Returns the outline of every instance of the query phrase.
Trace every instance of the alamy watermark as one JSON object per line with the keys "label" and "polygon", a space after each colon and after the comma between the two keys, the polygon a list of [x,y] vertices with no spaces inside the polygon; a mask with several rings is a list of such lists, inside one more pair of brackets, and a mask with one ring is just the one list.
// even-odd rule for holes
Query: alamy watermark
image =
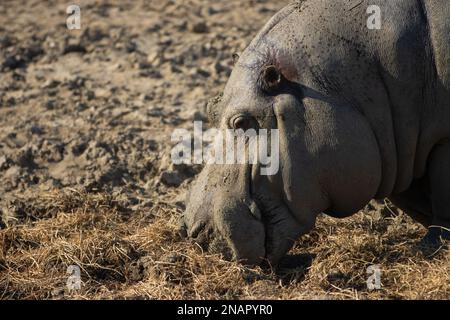
{"label": "alamy watermark", "polygon": [[366,11],[369,16],[367,20],[367,28],[370,30],[380,30],[381,28],[382,21],[381,14],[381,9],[379,6],[375,5],[370,5],[367,9]]}
{"label": "alamy watermark", "polygon": [[69,275],[66,282],[66,286],[69,291],[76,291],[81,290],[81,271],[79,266],[73,265],[69,265],[66,271],[66,274]]}
{"label": "alamy watermark", "polygon": [[171,159],[174,164],[245,164],[260,165],[260,175],[274,175],[278,173],[279,167],[279,134],[278,129],[249,129],[245,131],[241,129],[236,130],[232,129],[225,129],[223,130],[214,128],[204,131],[202,121],[195,121],[193,133],[186,129],[177,129],[172,133],[171,141],[177,143],[171,152]]}
{"label": "alamy watermark", "polygon": [[367,268],[366,272],[369,276],[366,282],[368,290],[377,290],[381,289],[381,270],[379,265],[371,265]]}
{"label": "alamy watermark", "polygon": [[80,30],[81,28],[81,10],[79,6],[74,4],[73,5],[69,5],[66,9],[66,13],[69,15],[66,20],[66,25],[69,30],[75,30],[73,29]]}
{"label": "alamy watermark", "polygon": [[[81,30],[81,10],[79,5],[75,4],[71,4],[66,9],[66,13],[69,15],[66,19],[66,25],[69,30]],[[369,16],[366,23],[367,28],[371,30],[380,30],[382,22],[381,12],[381,8],[377,5],[371,5],[367,7],[366,12]]]}

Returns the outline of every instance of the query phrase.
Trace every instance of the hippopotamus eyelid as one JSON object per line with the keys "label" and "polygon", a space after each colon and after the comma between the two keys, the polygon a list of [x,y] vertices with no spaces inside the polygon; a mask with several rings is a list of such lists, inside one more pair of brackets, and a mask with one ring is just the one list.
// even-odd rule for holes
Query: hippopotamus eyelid
{"label": "hippopotamus eyelid", "polygon": [[236,130],[242,129],[242,130],[246,131],[250,129],[258,129],[258,124],[255,118],[250,115],[246,114],[238,114],[230,119],[230,127]]}

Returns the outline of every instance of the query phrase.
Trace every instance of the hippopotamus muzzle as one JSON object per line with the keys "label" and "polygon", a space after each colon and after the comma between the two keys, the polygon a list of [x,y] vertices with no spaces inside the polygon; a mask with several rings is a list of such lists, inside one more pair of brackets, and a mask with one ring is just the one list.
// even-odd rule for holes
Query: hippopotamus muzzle
{"label": "hippopotamus muzzle", "polygon": [[253,183],[261,183],[262,178],[255,174],[255,179],[252,179],[252,171],[257,173],[256,166],[248,165],[209,165],[203,170],[189,195],[187,208],[182,221],[182,229],[186,236],[194,240],[204,248],[213,252],[222,253],[225,258],[235,260],[247,265],[268,265],[275,266],[283,255],[289,250],[293,243],[302,233],[302,228],[281,199],[274,199],[271,193],[263,195],[253,193]]}

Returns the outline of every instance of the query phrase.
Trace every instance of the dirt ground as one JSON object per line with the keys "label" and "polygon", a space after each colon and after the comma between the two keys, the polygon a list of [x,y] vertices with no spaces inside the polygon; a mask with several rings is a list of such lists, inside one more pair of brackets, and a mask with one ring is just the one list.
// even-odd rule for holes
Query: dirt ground
{"label": "dirt ground", "polygon": [[[277,272],[247,268],[204,252],[194,244],[180,239],[177,232],[177,219],[183,211],[185,191],[201,168],[192,166],[175,166],[170,162],[171,134],[175,128],[192,128],[194,120],[202,119],[206,101],[221,92],[232,69],[234,53],[241,52],[267,20],[289,1],[285,0],[233,0],[75,1],[81,8],[81,30],[68,30],[65,26],[67,1],[1,0],[0,8],[0,299],[357,299],[450,299],[450,259],[446,252],[431,260],[413,250],[415,244],[425,233],[425,229],[390,204],[373,203],[352,218],[341,220],[321,217],[314,232],[301,238]],[[72,265],[81,268],[81,290],[68,290],[66,269]],[[381,271],[381,290],[367,289],[367,267],[377,264]]]}

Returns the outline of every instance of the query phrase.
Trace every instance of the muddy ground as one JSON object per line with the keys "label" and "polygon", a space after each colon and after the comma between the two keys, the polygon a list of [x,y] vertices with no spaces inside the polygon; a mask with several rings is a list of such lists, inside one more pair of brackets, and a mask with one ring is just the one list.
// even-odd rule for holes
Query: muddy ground
{"label": "muddy ground", "polygon": [[[157,299],[203,298],[250,299],[258,298],[315,299],[413,299],[450,298],[450,266],[448,253],[430,259],[417,254],[413,247],[426,230],[389,204],[373,203],[352,218],[342,220],[320,217],[316,230],[299,240],[279,272],[249,269],[201,251],[196,245],[180,239],[176,231],[177,219],[184,209],[184,194],[200,168],[193,166],[175,166],[170,163],[171,134],[175,128],[192,128],[194,120],[202,119],[206,101],[221,92],[233,66],[233,54],[241,52],[264,23],[289,1],[281,0],[208,1],[204,0],[104,1],[75,1],[81,8],[81,30],[68,30],[65,23],[67,2],[31,0],[17,1],[2,0],[0,6],[0,299],[136,298]],[[382,286],[380,290],[368,291],[366,268],[371,265],[380,265]],[[68,290],[66,270],[71,264],[81,268],[81,290]]]}

